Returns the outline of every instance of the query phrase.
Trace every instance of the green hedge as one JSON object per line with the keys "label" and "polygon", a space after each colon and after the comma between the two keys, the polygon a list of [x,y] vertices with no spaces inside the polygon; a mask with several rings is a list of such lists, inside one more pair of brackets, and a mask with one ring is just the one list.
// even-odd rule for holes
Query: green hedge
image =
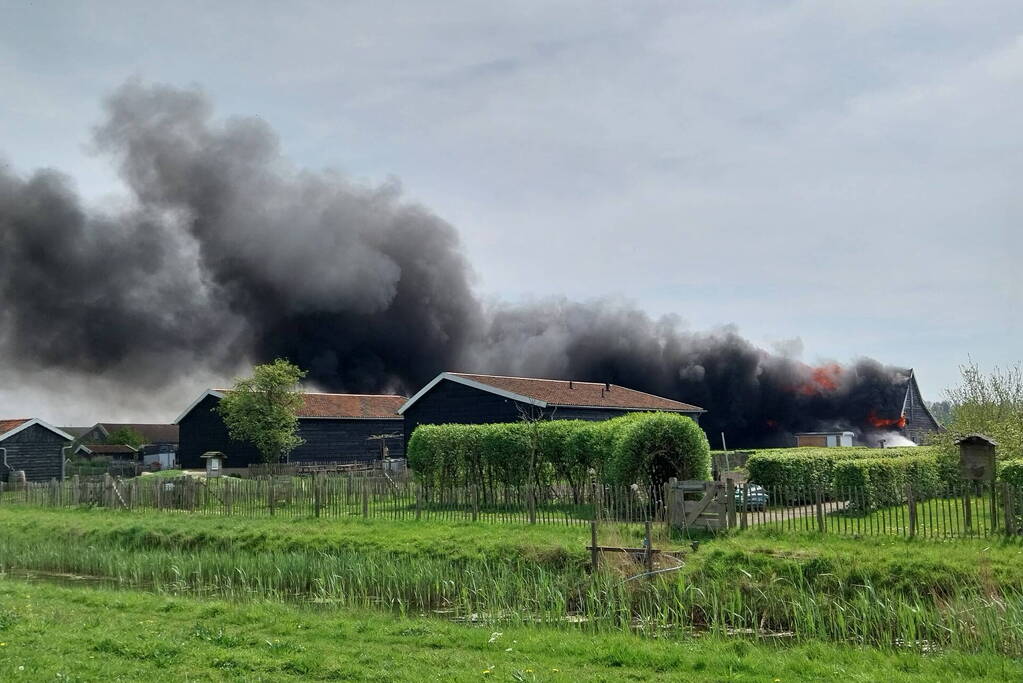
{"label": "green hedge", "polygon": [[932,449],[924,447],[914,447],[883,449],[859,447],[830,448],[815,447],[768,449],[753,451],[749,457],[746,465],[751,481],[768,488],[781,487],[814,489],[834,486],[834,468],[836,463],[849,460],[866,459],[892,459],[932,454]]}
{"label": "green hedge", "polygon": [[617,437],[613,439],[613,452],[606,475],[608,480],[620,484],[629,484],[634,482],[661,483],[673,477],[683,480],[710,478],[710,452],[706,436],[693,420],[671,413],[654,413],[622,424]]}
{"label": "green hedge", "polygon": [[1023,491],[1023,459],[1012,459],[1003,462],[999,469],[999,478],[1003,481],[1008,483],[1016,487],[1020,487]]}
{"label": "green hedge", "polygon": [[672,413],[633,413],[604,421],[558,420],[476,425],[419,425],[409,439],[407,454],[409,467],[426,483],[441,486],[483,482],[485,486],[522,486],[529,480],[530,460],[534,461],[534,484],[544,485],[553,481],[567,481],[577,488],[586,482],[592,469],[602,481],[620,484],[642,483],[665,474],[682,478],[709,478],[709,447],[702,431],[691,418]]}
{"label": "green hedge", "polygon": [[907,491],[911,487],[917,499],[929,498],[939,494],[942,489],[942,481],[937,459],[932,454],[897,458],[849,459],[836,462],[834,468],[834,483],[840,498],[844,497],[843,490],[850,490],[850,509],[872,510],[888,506],[901,505],[907,501]]}

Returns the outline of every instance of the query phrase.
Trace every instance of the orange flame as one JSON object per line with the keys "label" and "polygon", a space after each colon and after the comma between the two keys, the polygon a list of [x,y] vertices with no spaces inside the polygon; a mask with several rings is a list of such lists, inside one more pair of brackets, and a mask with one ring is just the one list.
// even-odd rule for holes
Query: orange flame
{"label": "orange flame", "polygon": [[812,395],[835,391],[838,387],[842,368],[837,363],[833,363],[812,369],[809,381],[802,383],[796,390],[803,395]]}
{"label": "orange flame", "polygon": [[876,428],[895,427],[901,429],[905,427],[907,423],[906,417],[903,415],[897,418],[890,418],[892,419],[878,417],[874,410],[871,410],[867,418],[869,423]]}

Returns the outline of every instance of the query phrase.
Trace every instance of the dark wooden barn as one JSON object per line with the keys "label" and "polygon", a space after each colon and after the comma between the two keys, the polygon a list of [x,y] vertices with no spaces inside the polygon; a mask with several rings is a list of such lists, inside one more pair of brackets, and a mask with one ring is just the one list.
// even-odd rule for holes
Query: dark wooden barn
{"label": "dark wooden barn", "polygon": [[911,368],[908,378],[901,411],[902,426],[901,431],[912,441],[918,444],[925,442],[931,434],[944,431],[944,427],[936,420],[928,408],[923,398],[913,370]]}
{"label": "dark wooden barn", "polygon": [[410,436],[418,424],[442,424],[447,423],[480,424],[518,421],[525,415],[556,419],[603,420],[636,411],[666,411],[684,414],[697,420],[704,410],[695,406],[613,384],[445,372],[435,378],[402,406],[398,412],[404,416],[406,435]]}
{"label": "dark wooden barn", "polygon": [[[306,441],[289,455],[289,462],[357,462],[381,459],[382,443],[387,447],[389,457],[404,457],[403,418],[396,412],[406,400],[404,396],[341,394],[302,393],[303,405],[299,410],[299,435]],[[175,422],[179,429],[178,464],[185,469],[204,469],[203,452],[220,451],[227,455],[225,466],[229,468],[242,467],[261,462],[261,456],[251,444],[231,439],[222,418],[214,409],[228,390],[208,390],[189,406]],[[385,439],[371,438],[387,434]]]}
{"label": "dark wooden barn", "polygon": [[63,478],[64,447],[71,445],[74,440],[73,436],[39,419],[0,420],[0,460],[3,470],[2,476],[4,481],[8,480],[12,472],[24,470],[27,481],[40,481]]}
{"label": "dark wooden barn", "polygon": [[[877,435],[898,434],[916,444],[926,443],[931,435],[943,431],[944,427],[936,420],[923,399],[914,371],[910,369],[904,380],[893,385],[885,397],[867,416],[868,432],[868,441],[875,442]],[[870,439],[870,428],[873,428],[875,439]]]}

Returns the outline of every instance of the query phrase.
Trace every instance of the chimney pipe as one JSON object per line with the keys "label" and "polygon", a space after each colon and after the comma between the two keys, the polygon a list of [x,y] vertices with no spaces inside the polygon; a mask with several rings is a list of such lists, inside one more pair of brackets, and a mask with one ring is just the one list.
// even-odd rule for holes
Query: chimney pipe
{"label": "chimney pipe", "polygon": [[605,390],[608,392],[612,391],[611,390],[611,384],[607,382],[605,382]]}

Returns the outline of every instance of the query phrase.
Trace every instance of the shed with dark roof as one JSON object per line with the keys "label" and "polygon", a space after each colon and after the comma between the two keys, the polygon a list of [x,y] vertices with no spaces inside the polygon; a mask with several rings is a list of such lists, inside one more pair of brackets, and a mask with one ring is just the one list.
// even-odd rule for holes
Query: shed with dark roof
{"label": "shed with dark roof", "polygon": [[447,423],[480,424],[518,421],[524,415],[556,419],[605,420],[631,412],[663,411],[684,414],[697,420],[704,410],[700,407],[614,384],[464,373],[443,372],[407,401],[398,411],[405,419],[406,435],[410,436],[418,424],[443,424]]}
{"label": "shed with dark roof", "polygon": [[[289,462],[349,462],[370,461],[381,458],[382,440],[390,457],[404,457],[403,417],[396,412],[406,400],[405,396],[386,395],[338,394],[303,392],[303,405],[298,410],[299,436],[306,441],[290,453]],[[261,462],[261,455],[251,444],[231,439],[226,426],[215,408],[228,390],[210,389],[198,397],[175,421],[179,430],[178,461],[182,467],[192,469],[206,467],[201,455],[209,451],[225,452],[230,467],[242,467]],[[390,435],[383,439],[370,438],[381,435]]]}

